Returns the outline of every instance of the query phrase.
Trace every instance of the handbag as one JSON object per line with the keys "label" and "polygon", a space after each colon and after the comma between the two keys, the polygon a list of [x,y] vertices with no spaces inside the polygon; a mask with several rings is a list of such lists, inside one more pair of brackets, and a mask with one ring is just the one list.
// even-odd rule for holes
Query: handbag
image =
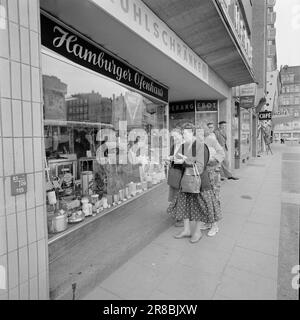
{"label": "handbag", "polygon": [[193,172],[190,173],[188,169],[190,168],[186,168],[183,176],[181,180],[181,192],[188,193],[200,193],[201,183],[201,178],[197,167],[194,163],[193,166]]}
{"label": "handbag", "polygon": [[180,187],[180,183],[182,176],[182,172],[179,168],[175,168],[171,166],[169,169],[168,174],[167,184],[172,187],[176,189],[179,189]]}

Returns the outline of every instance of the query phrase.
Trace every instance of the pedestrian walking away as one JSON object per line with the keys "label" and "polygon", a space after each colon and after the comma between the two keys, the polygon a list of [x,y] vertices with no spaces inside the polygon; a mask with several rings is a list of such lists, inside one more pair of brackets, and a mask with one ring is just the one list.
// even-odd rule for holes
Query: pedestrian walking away
{"label": "pedestrian walking away", "polygon": [[214,132],[217,139],[217,140],[223,149],[225,153],[225,158],[222,163],[221,168],[221,179],[224,180],[225,178],[234,180],[238,180],[238,178],[232,175],[232,174],[229,168],[228,155],[227,139],[226,130],[226,121],[219,121],[219,126]]}

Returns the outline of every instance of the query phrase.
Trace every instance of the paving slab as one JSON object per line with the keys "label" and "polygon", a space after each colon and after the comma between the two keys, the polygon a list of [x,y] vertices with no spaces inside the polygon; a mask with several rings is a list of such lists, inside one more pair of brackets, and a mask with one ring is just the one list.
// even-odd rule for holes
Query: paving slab
{"label": "paving slab", "polygon": [[101,283],[101,287],[122,298],[126,300],[142,300],[147,299],[154,289],[160,284],[164,277],[164,274],[161,274],[155,270],[146,266],[129,261]]}
{"label": "paving slab", "polygon": [[275,280],[277,280],[277,257],[267,254],[259,252],[254,250],[243,248],[236,246],[233,251],[232,255],[227,265],[258,275]]}
{"label": "paving slab", "polygon": [[157,289],[162,292],[166,294],[173,300],[188,299],[195,300],[212,299],[217,286],[220,280],[220,275],[210,274],[212,273],[200,272],[198,268],[194,268],[180,264],[178,264],[170,273],[165,280],[161,282]]}
{"label": "paving slab", "polygon": [[236,246],[244,248],[249,249],[274,256],[274,257],[278,257],[278,250],[279,240],[273,238],[267,237],[261,235],[257,235],[246,233],[242,233],[240,238],[236,240]]}
{"label": "paving slab", "polygon": [[262,277],[253,273],[230,266],[228,266],[225,271],[223,276],[221,282],[216,291],[215,297],[221,296],[225,299],[246,300],[275,300],[277,291],[277,285],[276,281],[268,278]]}
{"label": "paving slab", "polygon": [[226,251],[206,249],[202,247],[200,251],[196,254],[192,255],[189,250],[183,254],[180,258],[178,262],[183,265],[188,266],[195,268],[201,272],[206,272],[212,274],[220,274],[224,271],[225,267],[229,260],[231,256],[231,252],[226,252]]}
{"label": "paving slab", "polygon": [[96,288],[91,292],[82,299],[84,300],[120,300],[122,299],[118,296],[99,286],[99,287]]}
{"label": "paving slab", "polygon": [[[291,172],[286,166],[282,172],[282,163],[281,154],[287,152],[300,154],[300,148],[275,145],[273,154],[254,159],[234,172],[241,179],[237,181],[225,180],[221,185],[221,203],[223,219],[219,223],[220,232],[214,237],[208,237],[206,230],[202,239],[196,244],[189,243],[189,239],[174,239],[174,235],[179,232],[181,228],[170,227],[163,232],[154,239],[138,253],[101,283],[93,295],[104,299],[110,295],[125,299],[176,300],[200,300],[204,299],[223,300],[254,300],[295,299],[295,291],[291,294],[290,285],[290,264],[300,257],[295,252],[295,234],[299,233],[296,228],[291,228],[291,224],[296,225],[295,221],[299,221],[299,208],[300,198],[295,190],[298,182],[293,178],[290,182],[282,180],[282,173]],[[292,160],[299,159],[293,155],[288,155]],[[284,219],[281,212],[285,212]],[[287,245],[292,250],[287,250]],[[286,244],[282,239],[286,239]]]}

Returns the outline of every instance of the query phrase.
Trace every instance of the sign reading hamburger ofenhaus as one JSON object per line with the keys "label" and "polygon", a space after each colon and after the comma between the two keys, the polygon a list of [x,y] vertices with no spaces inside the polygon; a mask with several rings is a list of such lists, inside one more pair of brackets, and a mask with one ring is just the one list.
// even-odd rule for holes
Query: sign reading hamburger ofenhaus
{"label": "sign reading hamburger ofenhaus", "polygon": [[44,46],[72,61],[87,68],[134,89],[168,103],[168,88],[139,71],[101,47],[97,44],[87,39],[78,32],[68,27],[62,23],[51,17],[47,16],[42,13],[41,16],[41,41]]}

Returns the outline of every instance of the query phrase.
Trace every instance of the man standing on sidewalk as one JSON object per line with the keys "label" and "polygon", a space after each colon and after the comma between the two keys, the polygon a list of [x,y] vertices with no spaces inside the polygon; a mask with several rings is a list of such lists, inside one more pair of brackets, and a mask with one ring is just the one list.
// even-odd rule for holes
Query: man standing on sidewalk
{"label": "man standing on sidewalk", "polygon": [[219,124],[219,128],[214,131],[216,137],[219,143],[222,147],[225,153],[225,158],[221,166],[221,180],[224,180],[225,178],[234,180],[238,180],[238,178],[233,176],[229,169],[228,156],[227,138],[226,131],[226,121],[220,121]]}

